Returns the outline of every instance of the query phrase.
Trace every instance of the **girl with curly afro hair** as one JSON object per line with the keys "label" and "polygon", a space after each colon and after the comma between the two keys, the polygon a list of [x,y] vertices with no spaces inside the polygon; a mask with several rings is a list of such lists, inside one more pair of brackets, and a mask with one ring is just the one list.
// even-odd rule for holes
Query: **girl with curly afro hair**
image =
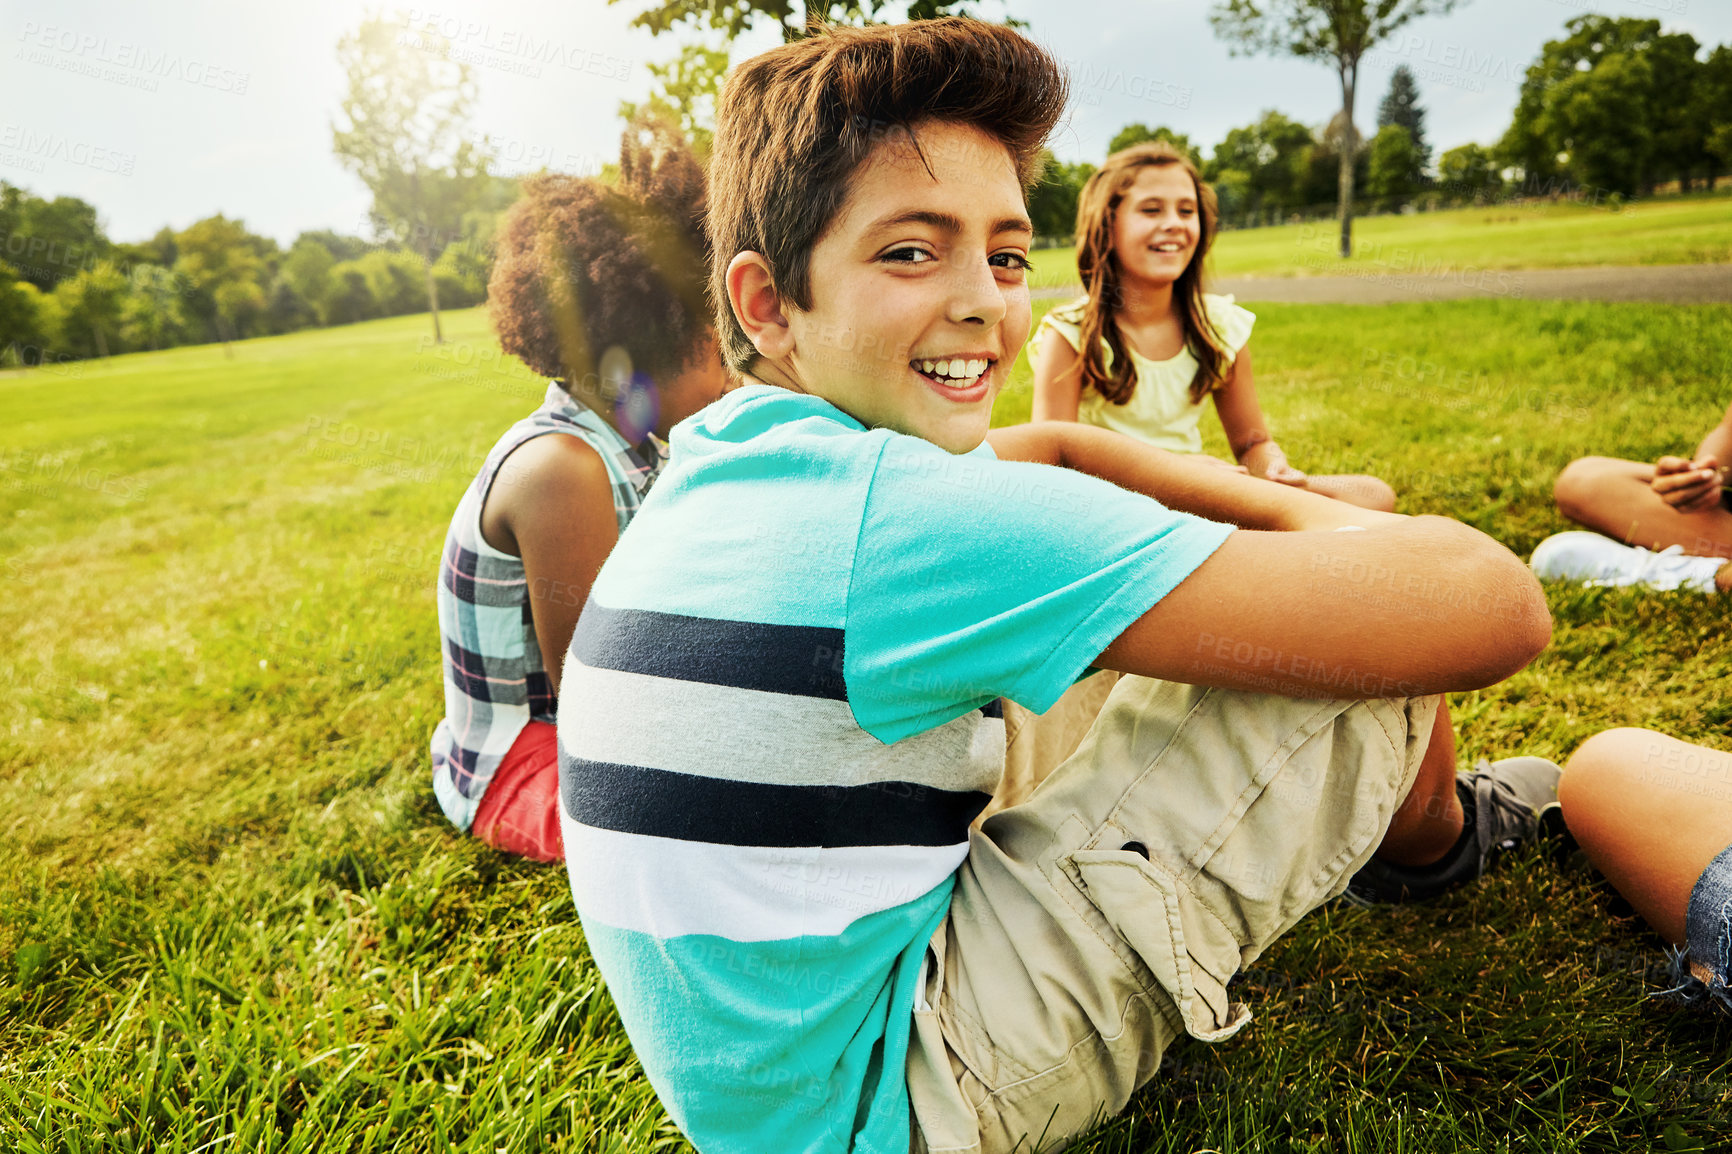
{"label": "girl with curly afro hair", "polygon": [[669,428],[719,396],[729,379],[717,349],[707,288],[704,173],[676,129],[641,117],[624,134],[616,181],[545,174],[527,180],[502,229],[489,289],[492,317],[503,349],[551,380],[543,404],[500,438],[456,510],[444,545],[438,590],[446,712],[431,741],[435,794],[454,824],[507,851],[546,861],[562,860],[554,729],[561,665],[591,583],[662,465]]}

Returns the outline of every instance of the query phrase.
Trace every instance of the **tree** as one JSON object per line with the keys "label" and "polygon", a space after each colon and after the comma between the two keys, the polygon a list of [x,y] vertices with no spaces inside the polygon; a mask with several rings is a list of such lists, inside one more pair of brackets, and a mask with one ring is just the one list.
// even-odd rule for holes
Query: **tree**
{"label": "tree", "polygon": [[1501,189],[1501,180],[1493,152],[1475,143],[1469,143],[1443,153],[1438,162],[1438,187],[1447,199],[1474,202],[1495,196]]}
{"label": "tree", "polygon": [[365,274],[356,261],[338,263],[331,271],[331,287],[323,304],[327,324],[340,325],[373,318],[380,315],[377,303],[373,297]]}
{"label": "tree", "polygon": [[1028,210],[1037,236],[1054,240],[1069,239],[1074,233],[1078,206],[1082,189],[1096,170],[1093,164],[1060,162],[1049,150],[1043,152],[1042,176],[1028,195]]}
{"label": "tree", "polygon": [[39,351],[43,344],[40,292],[7,263],[0,261],[0,364],[24,361],[21,349],[33,347]]}
{"label": "tree", "polygon": [[312,242],[322,247],[337,261],[356,260],[372,249],[373,245],[360,237],[341,234],[331,230],[306,230],[297,236],[295,245],[299,246],[304,242]]}
{"label": "tree", "polygon": [[124,242],[113,244],[110,256],[130,275],[132,270],[141,266],[149,265],[172,268],[178,256],[173,230],[164,226],[151,239],[141,242]]}
{"label": "tree", "polygon": [[[1236,194],[1219,202],[1224,218],[1230,213],[1267,213],[1281,215],[1304,204],[1304,179],[1314,145],[1312,130],[1274,110],[1267,110],[1258,121],[1246,127],[1231,129],[1216,148],[1204,176],[1216,184],[1218,198],[1232,184]],[[1243,175],[1231,180],[1229,173]]]}
{"label": "tree", "polygon": [[185,286],[185,305],[207,328],[205,339],[216,338],[228,342],[243,334],[235,326],[250,319],[264,304],[263,284],[269,279],[271,259],[276,255],[275,241],[249,233],[242,222],[219,214],[199,221],[174,237],[179,255],[175,267]]}
{"label": "tree", "polygon": [[122,331],[130,345],[154,350],[177,343],[184,338],[185,318],[182,306],[183,283],[171,270],[154,264],[134,265],[131,276],[132,286],[122,306]]}
{"label": "tree", "polygon": [[1295,203],[1310,208],[1326,205],[1338,205],[1340,166],[1344,148],[1348,149],[1353,167],[1353,184],[1355,189],[1367,187],[1369,179],[1368,143],[1354,132],[1351,145],[1343,118],[1338,111],[1316,136],[1305,160],[1302,186],[1295,198]]}
{"label": "tree", "polygon": [[1391,125],[1397,125],[1407,130],[1413,151],[1414,165],[1406,175],[1406,182],[1411,189],[1417,189],[1424,184],[1432,155],[1424,130],[1425,110],[1418,105],[1419,92],[1411,71],[1406,64],[1401,64],[1392,72],[1389,89],[1380,104],[1377,121],[1379,131]]}
{"label": "tree", "polygon": [[1407,129],[1394,123],[1383,126],[1372,141],[1369,152],[1368,191],[1373,197],[1386,200],[1398,200],[1409,196],[1419,188],[1412,174],[1423,166],[1418,163],[1418,151]]}
{"label": "tree", "polygon": [[318,317],[313,304],[298,291],[286,278],[279,276],[272,286],[262,313],[261,318],[265,331],[272,334],[293,332],[317,323]]}
{"label": "tree", "polygon": [[58,283],[95,264],[109,255],[113,247],[101,227],[96,207],[77,197],[61,196],[50,201],[21,191],[22,195],[16,198],[15,221],[4,256],[14,262],[22,277],[45,292],[52,291]]}
{"label": "tree", "polygon": [[487,276],[483,264],[467,255],[467,246],[453,243],[441,256],[435,266],[435,275],[439,281],[441,299],[451,302],[452,307],[467,307],[486,300]]}
{"label": "tree", "polygon": [[729,62],[727,49],[712,48],[700,43],[685,44],[674,59],[662,64],[648,64],[648,70],[657,82],[657,87],[642,105],[623,100],[619,107],[619,115],[629,124],[642,110],[678,125],[700,159],[707,158],[713,139],[715,101]]}
{"label": "tree", "polygon": [[400,250],[375,249],[353,263],[364,275],[371,296],[381,316],[405,315],[417,311],[421,296],[420,283],[424,269],[415,254]]}
{"label": "tree", "polygon": [[1126,125],[1113,137],[1108,146],[1108,155],[1141,143],[1157,141],[1165,141],[1189,158],[1194,166],[1201,170],[1204,164],[1200,149],[1191,142],[1188,135],[1175,132],[1162,125],[1152,129],[1141,123]]}
{"label": "tree", "polygon": [[54,294],[61,306],[66,335],[82,343],[83,334],[89,333],[97,356],[110,356],[108,336],[113,333],[118,339],[124,301],[128,290],[128,280],[111,262],[104,260],[60,283]]}
{"label": "tree", "polygon": [[1684,32],[1657,36],[1648,51],[1652,75],[1649,107],[1655,120],[1653,168],[1649,181],[1662,172],[1676,176],[1682,192],[1690,191],[1693,173],[1712,164],[1705,150],[1710,128],[1711,111],[1698,100],[1698,91],[1705,80],[1703,64],[1696,59],[1701,47],[1694,37]]}
{"label": "tree", "polygon": [[392,236],[419,256],[436,340],[442,342],[433,263],[460,228],[463,216],[484,193],[491,159],[487,147],[462,136],[476,93],[467,65],[451,59],[449,43],[429,31],[400,36],[398,23],[374,16],[339,42],[338,57],[348,78],[348,90],[341,106],[344,125],[332,124],[334,153],[366,184],[373,196],[372,219],[376,231]]}
{"label": "tree", "polygon": [[[0,242],[5,242],[18,233],[18,227],[21,219],[24,201],[30,194],[22,188],[0,179]],[[0,250],[0,258],[5,255],[4,250]]]}
{"label": "tree", "polygon": [[[897,5],[889,0],[778,0],[651,0],[651,6],[632,19],[631,24],[659,35],[683,24],[705,26],[722,33],[729,42],[766,23],[778,28],[785,43],[803,38],[814,23],[868,24],[881,22]],[[951,15],[978,16],[974,0],[909,0],[905,13],[909,20],[930,19]],[[1024,27],[1024,23],[1007,17],[1005,23],[1013,27]]]}
{"label": "tree", "polygon": [[1709,185],[1712,190],[1716,178],[1727,169],[1732,169],[1732,45],[1720,45],[1704,61],[1696,98],[1703,111],[1704,127],[1704,147]]}
{"label": "tree", "polygon": [[337,261],[332,251],[313,234],[303,233],[298,238],[283,262],[280,271],[280,279],[313,308],[322,323],[324,319],[324,304],[331,290],[331,271]]}
{"label": "tree", "polygon": [[1630,195],[1651,188],[1661,170],[1683,174],[1693,167],[1713,164],[1707,153],[1710,111],[1701,105],[1698,88],[1705,66],[1695,60],[1700,45],[1687,34],[1662,35],[1660,21],[1589,16],[1573,17],[1565,26],[1566,36],[1544,44],[1539,58],[1527,71],[1512,122],[1498,148],[1501,159],[1521,169],[1530,186],[1567,178],[1578,184]]}
{"label": "tree", "polygon": [[1218,0],[1210,15],[1211,24],[1235,54],[1267,52],[1326,62],[1336,69],[1342,98],[1340,117],[1344,140],[1338,163],[1338,210],[1340,221],[1340,256],[1351,257],[1351,230],[1357,138],[1353,115],[1358,69],[1365,52],[1416,17],[1450,11],[1458,0]]}

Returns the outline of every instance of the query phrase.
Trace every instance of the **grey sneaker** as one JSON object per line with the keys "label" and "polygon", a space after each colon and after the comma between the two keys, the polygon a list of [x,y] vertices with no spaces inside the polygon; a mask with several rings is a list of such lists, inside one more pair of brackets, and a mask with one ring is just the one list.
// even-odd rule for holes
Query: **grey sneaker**
{"label": "grey sneaker", "polygon": [[1498,855],[1524,842],[1564,831],[1556,793],[1561,769],[1549,760],[1529,755],[1491,762],[1479,761],[1473,773],[1457,773],[1456,787],[1465,813],[1464,836],[1441,861],[1422,867],[1402,867],[1372,859],[1352,879],[1344,896],[1356,904],[1388,904],[1433,898],[1483,875]]}

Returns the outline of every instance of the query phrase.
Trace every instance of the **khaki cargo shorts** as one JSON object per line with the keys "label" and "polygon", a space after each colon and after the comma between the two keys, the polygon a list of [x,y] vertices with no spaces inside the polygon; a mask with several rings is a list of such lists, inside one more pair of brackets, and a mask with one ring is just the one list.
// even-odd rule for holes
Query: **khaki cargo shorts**
{"label": "khaki cargo shorts", "polygon": [[[1154,1075],[1166,1047],[1183,1035],[1216,1042],[1240,1030],[1252,1015],[1227,997],[1226,983],[1308,912],[1339,893],[1374,850],[1417,776],[1439,699],[1309,700],[1214,689],[1128,676],[1119,679],[1075,752],[1041,781],[1020,770],[1013,740],[1003,793],[1013,803],[984,820],[958,873],[949,915],[930,941],[917,1000],[907,1068],[915,1151],[1031,1154],[1058,1146],[1123,1109],[1135,1090]],[[1040,723],[1062,732],[1105,686],[1083,682]]]}

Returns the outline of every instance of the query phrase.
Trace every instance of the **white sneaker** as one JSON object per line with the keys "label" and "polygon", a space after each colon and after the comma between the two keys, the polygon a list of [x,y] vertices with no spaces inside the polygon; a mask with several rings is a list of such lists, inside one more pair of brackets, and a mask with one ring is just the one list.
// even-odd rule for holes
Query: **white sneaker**
{"label": "white sneaker", "polygon": [[1721,557],[1702,557],[1683,554],[1682,547],[1675,545],[1657,553],[1641,547],[1626,545],[1593,531],[1570,531],[1551,536],[1538,544],[1529,566],[1539,578],[1555,580],[1582,580],[1588,585],[1601,587],[1639,585],[1658,590],[1688,589],[1708,593],[1716,593],[1715,575],[1729,559]]}

